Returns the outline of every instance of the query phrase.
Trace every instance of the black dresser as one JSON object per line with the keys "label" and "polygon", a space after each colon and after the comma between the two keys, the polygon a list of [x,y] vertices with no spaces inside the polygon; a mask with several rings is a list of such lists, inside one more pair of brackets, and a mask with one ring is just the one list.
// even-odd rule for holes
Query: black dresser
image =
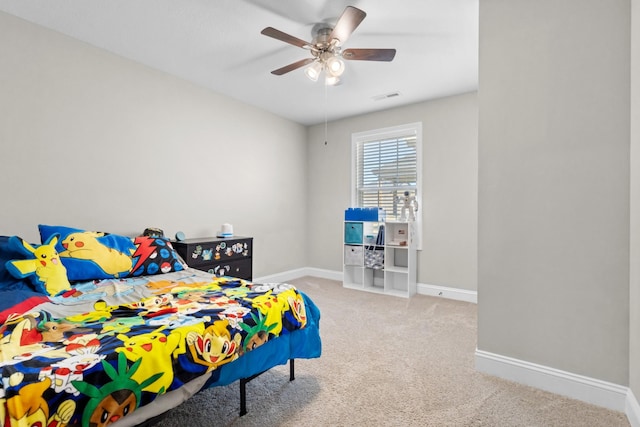
{"label": "black dresser", "polygon": [[252,280],[252,237],[235,236],[226,238],[217,237],[195,238],[172,242],[174,248],[190,267],[205,271],[221,276],[229,276],[241,278],[247,280]]}

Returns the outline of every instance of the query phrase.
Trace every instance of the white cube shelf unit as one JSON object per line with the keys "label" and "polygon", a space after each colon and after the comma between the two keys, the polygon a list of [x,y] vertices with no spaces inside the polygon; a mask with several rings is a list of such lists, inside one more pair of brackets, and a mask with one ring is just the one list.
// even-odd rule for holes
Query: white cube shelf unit
{"label": "white cube shelf unit", "polygon": [[[417,261],[413,222],[351,221],[344,221],[343,261],[343,287],[381,293],[404,297],[412,297],[416,292],[416,267]],[[377,244],[377,236],[381,226],[384,226],[384,244]]]}

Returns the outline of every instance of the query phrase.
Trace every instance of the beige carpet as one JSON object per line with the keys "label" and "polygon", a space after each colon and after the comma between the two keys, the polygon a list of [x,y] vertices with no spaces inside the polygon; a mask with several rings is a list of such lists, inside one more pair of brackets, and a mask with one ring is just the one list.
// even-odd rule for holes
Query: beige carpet
{"label": "beige carpet", "polygon": [[311,297],[322,310],[321,333],[323,341],[323,354],[320,359],[296,360],[296,380],[288,382],[288,366],[277,367],[247,384],[248,415],[238,416],[239,398],[238,384],[206,390],[174,409],[156,427],[185,426],[493,426],[608,426],[630,426],[625,415],[479,373],[474,370],[474,353],[476,346],[476,305],[421,295],[406,299],[344,289],[339,282],[308,277],[290,281]]}

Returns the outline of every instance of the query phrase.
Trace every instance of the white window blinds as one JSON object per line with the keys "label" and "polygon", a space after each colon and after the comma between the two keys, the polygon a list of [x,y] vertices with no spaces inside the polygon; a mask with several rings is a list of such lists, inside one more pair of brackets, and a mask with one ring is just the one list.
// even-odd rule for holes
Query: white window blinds
{"label": "white window blinds", "polygon": [[354,135],[353,139],[355,163],[355,202],[358,207],[384,207],[388,220],[395,220],[399,219],[402,203],[399,199],[407,191],[412,195],[419,199],[419,135],[415,125],[376,131]]}

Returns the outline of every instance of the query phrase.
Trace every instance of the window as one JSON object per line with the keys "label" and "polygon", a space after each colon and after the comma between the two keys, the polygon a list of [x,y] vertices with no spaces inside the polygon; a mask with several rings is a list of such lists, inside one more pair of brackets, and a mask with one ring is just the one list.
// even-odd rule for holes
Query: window
{"label": "window", "polygon": [[[353,177],[352,190],[352,206],[361,207],[381,207],[385,209],[387,221],[399,220],[404,202],[399,199],[407,191],[421,204],[421,161],[422,127],[421,123],[414,123],[405,125],[366,132],[352,134]],[[416,224],[419,228],[420,216],[419,212],[416,216]]]}

